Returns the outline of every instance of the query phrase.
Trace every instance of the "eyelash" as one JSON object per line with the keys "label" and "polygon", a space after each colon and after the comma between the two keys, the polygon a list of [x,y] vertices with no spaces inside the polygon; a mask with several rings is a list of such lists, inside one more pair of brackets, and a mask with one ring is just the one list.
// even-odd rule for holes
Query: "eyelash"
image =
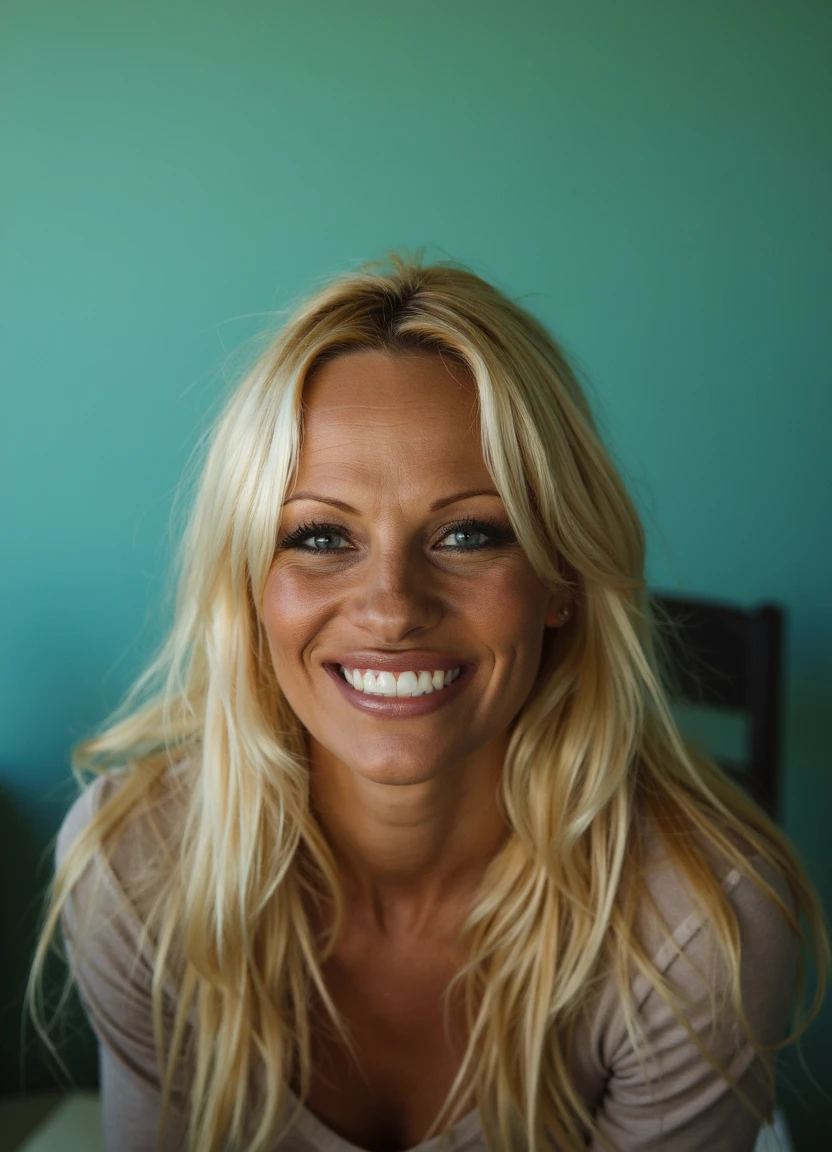
{"label": "eyelash", "polygon": [[[477,531],[489,537],[488,542],[467,547],[455,545],[440,549],[440,551],[473,552],[516,543],[516,536],[512,530],[496,523],[485,519],[466,518],[450,525],[444,530],[442,539],[452,533]],[[280,547],[309,553],[324,554],[337,554],[348,550],[343,548],[319,549],[304,547],[303,541],[314,535],[333,534],[348,542],[349,536],[345,529],[337,524],[313,521],[300,525],[280,542]]]}

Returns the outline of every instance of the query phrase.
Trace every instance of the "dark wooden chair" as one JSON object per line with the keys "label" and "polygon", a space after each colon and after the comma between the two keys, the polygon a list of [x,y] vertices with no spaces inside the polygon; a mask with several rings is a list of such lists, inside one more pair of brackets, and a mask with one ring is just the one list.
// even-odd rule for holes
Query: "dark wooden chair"
{"label": "dark wooden chair", "polygon": [[784,610],[771,602],[747,609],[713,600],[697,599],[651,591],[650,595],[660,627],[665,613],[675,629],[662,629],[666,651],[666,682],[672,699],[680,703],[748,714],[751,735],[744,764],[717,759],[721,766],[738,780],[776,820],[779,816],[779,783],[783,673]]}

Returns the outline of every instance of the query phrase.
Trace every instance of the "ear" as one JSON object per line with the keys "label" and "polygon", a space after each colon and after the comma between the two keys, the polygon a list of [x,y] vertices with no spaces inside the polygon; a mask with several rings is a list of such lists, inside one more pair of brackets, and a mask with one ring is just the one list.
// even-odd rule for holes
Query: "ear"
{"label": "ear", "polygon": [[[550,593],[545,627],[561,628],[575,617],[576,611],[576,596],[581,586],[577,570],[566,559],[562,554],[558,552],[557,559],[557,565],[558,571],[564,582],[559,591]],[[558,616],[560,612],[562,619]]]}
{"label": "ear", "polygon": [[545,621],[545,627],[560,628],[574,617],[574,605],[570,593],[562,593],[550,595]]}

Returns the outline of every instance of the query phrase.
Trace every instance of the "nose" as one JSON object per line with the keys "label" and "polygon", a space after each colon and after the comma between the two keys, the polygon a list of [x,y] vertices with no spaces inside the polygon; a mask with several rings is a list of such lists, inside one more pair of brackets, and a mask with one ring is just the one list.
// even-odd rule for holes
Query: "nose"
{"label": "nose", "polygon": [[347,614],[351,623],[382,644],[394,645],[411,636],[426,632],[437,624],[443,613],[442,601],[427,565],[403,547],[389,549],[365,560],[360,566],[354,590],[348,601]]}

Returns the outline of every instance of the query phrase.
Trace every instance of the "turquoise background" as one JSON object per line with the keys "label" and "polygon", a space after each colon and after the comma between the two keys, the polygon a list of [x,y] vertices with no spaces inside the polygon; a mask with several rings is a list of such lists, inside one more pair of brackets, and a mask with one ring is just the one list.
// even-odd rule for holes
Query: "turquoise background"
{"label": "turquoise background", "polygon": [[[190,452],[246,355],[245,342],[319,279],[404,246],[460,260],[516,297],[551,326],[586,379],[608,442],[646,519],[651,585],[750,603],[773,598],[789,610],[783,818],[828,906],[832,903],[832,638],[829,432],[832,427],[830,313],[830,59],[832,7],[821,0],[599,0],[593,3],[467,0],[200,4],[6,1],[0,10],[2,414],[0,418],[0,790],[2,794],[2,1091],[19,1086],[19,999],[55,830],[68,801],[68,748],[114,705],[165,628],[171,499]],[[789,1060],[787,1103],[799,1148],[832,1147],[832,1106]],[[829,1091],[832,1062],[832,1011],[828,1005],[804,1042],[807,1064]],[[47,1083],[29,1032],[28,1084]],[[93,1075],[88,1040],[78,1039],[80,1078]]]}

